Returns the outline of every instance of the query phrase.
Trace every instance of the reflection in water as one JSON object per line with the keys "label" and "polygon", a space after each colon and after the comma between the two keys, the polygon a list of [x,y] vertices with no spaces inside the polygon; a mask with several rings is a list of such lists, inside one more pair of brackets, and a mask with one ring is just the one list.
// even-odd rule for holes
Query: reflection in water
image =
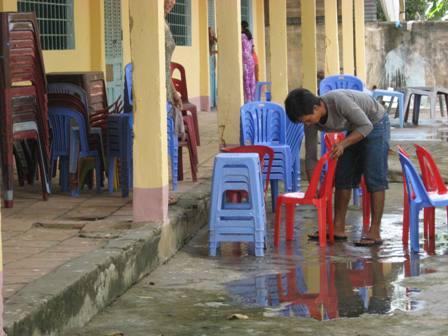
{"label": "reflection in water", "polygon": [[257,276],[253,278],[233,282],[228,285],[228,290],[233,297],[242,304],[267,307],[266,316],[290,316],[311,317],[318,320],[325,320],[343,317],[357,317],[364,313],[379,314],[385,314],[397,309],[405,311],[415,309],[416,304],[408,294],[412,289],[400,286],[394,283],[405,276],[419,275],[419,262],[418,255],[414,255],[415,258],[407,258],[404,263],[385,263],[370,259],[358,259],[354,261],[336,262],[324,257],[316,264],[302,263],[290,268],[287,272]]}

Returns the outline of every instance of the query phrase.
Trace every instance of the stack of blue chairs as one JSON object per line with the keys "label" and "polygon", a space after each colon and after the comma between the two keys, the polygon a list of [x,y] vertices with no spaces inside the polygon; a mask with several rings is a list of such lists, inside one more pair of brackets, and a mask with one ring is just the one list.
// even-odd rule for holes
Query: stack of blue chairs
{"label": "stack of blue chairs", "polygon": [[116,159],[120,159],[120,182],[122,197],[127,197],[132,186],[132,130],[130,126],[130,113],[124,113],[122,114],[112,114],[108,116],[107,123],[108,131],[107,136],[108,142],[107,150],[108,172],[108,186],[109,192],[113,192],[115,165]]}
{"label": "stack of blue chairs", "polygon": [[[177,190],[178,182],[178,138],[175,131],[174,120],[171,116],[167,116],[167,130],[168,148],[168,152],[171,162],[172,183],[172,187],[175,192]],[[124,111],[131,114],[130,120],[130,124],[132,129],[133,122],[132,113],[133,104],[132,97],[132,64],[130,63],[125,66],[125,78],[124,101]],[[171,109],[171,105],[167,102],[167,114]]]}
{"label": "stack of blue chairs", "polygon": [[270,176],[271,184],[272,210],[275,210],[275,205],[278,192],[278,181],[280,180],[284,182],[285,191],[292,191],[292,165],[291,150],[286,141],[286,114],[282,106],[271,102],[251,102],[242,106],[240,111],[241,123],[241,145],[265,145],[271,147],[274,151],[274,159]]}
{"label": "stack of blue chairs", "polygon": [[[262,172],[258,154],[254,153],[221,153],[215,157],[213,173],[210,210],[209,223],[209,255],[215,257],[219,242],[249,242],[254,243],[255,251],[255,256],[263,256],[265,243],[266,229],[266,216],[263,187]],[[226,191],[245,191],[248,195],[246,201],[239,203],[230,203],[226,198]]]}

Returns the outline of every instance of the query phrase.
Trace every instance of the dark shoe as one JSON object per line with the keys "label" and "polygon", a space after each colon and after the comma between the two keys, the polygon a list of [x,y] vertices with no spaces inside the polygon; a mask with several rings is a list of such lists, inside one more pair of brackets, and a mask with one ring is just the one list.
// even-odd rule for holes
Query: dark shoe
{"label": "dark shoe", "polygon": [[[308,239],[314,241],[318,241],[319,239],[319,232],[317,231],[313,234],[308,234]],[[347,236],[342,236],[334,235],[334,240],[337,241],[347,241]],[[328,233],[326,238],[329,239],[329,236]]]}
{"label": "dark shoe", "polygon": [[365,247],[379,246],[383,244],[383,240],[382,239],[378,239],[378,240],[371,238],[367,237],[363,237],[358,241],[354,241],[354,245],[356,246]]}

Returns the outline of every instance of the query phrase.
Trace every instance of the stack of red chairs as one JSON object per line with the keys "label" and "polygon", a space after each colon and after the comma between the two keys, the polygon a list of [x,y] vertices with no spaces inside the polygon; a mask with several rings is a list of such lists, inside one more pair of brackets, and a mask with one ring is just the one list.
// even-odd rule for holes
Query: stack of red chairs
{"label": "stack of red chairs", "polygon": [[48,180],[49,154],[50,150],[49,137],[47,103],[47,86],[38,28],[36,18],[33,13],[7,13],[0,13],[0,135],[4,196],[4,205],[8,208],[13,206],[13,145],[15,140],[33,140],[38,143],[37,151],[41,177],[43,198],[47,199],[50,191]]}
{"label": "stack of red chairs", "polygon": [[[172,62],[171,65],[171,79],[177,91],[181,94],[183,107],[182,111],[185,128],[186,137],[184,141],[179,141],[178,170],[178,180],[183,181],[183,162],[182,147],[187,147],[189,154],[193,182],[197,182],[198,158],[197,148],[200,144],[199,127],[197,113],[197,107],[193,104],[189,102],[185,69],[182,65]],[[178,76],[176,73],[177,70]]]}

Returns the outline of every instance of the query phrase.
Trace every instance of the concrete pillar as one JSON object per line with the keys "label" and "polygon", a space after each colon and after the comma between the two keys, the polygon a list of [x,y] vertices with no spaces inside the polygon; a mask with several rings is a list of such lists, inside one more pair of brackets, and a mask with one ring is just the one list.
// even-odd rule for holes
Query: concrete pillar
{"label": "concrete pillar", "polygon": [[366,84],[366,59],[365,52],[365,17],[364,0],[355,0],[354,12],[355,18],[355,48],[356,70],[356,75]]}
{"label": "concrete pillar", "polygon": [[400,13],[399,17],[400,21],[406,21],[406,1],[404,0],[400,0]]}
{"label": "concrete pillar", "polygon": [[338,21],[337,0],[325,0],[325,76],[336,75],[340,73],[339,51],[338,32]]}
{"label": "concrete pillar", "polygon": [[210,61],[209,50],[208,27],[208,0],[199,0],[199,5],[198,9],[199,13],[198,17],[199,23],[199,41],[200,63],[201,65],[199,69],[200,71],[200,110],[210,111]]}
{"label": "concrete pillar", "polygon": [[342,36],[343,48],[342,52],[343,58],[343,70],[344,74],[354,74],[354,54],[353,31],[353,0],[341,0],[342,8]]}
{"label": "concrete pillar", "polygon": [[232,145],[239,144],[240,126],[240,108],[244,102],[243,87],[242,53],[241,30],[241,7],[239,1],[220,0],[216,0],[216,20],[217,34],[219,41],[219,53],[217,70],[218,88],[218,117],[219,137],[220,145]]}
{"label": "concrete pillar", "polygon": [[269,0],[269,11],[270,33],[270,49],[271,69],[270,78],[272,82],[272,100],[282,104],[288,92],[288,79],[287,44],[287,13],[286,0]]}
{"label": "concrete pillar", "polygon": [[13,11],[17,11],[17,0],[1,0],[0,3],[0,11],[2,12]]}
{"label": "concrete pillar", "polygon": [[259,81],[266,81],[266,59],[265,36],[265,31],[264,0],[254,0],[253,3],[254,32],[255,38],[255,47],[258,58],[259,64]]}
{"label": "concrete pillar", "polygon": [[143,0],[131,0],[130,5],[131,45],[133,69],[134,146],[133,148],[134,168],[133,217],[136,222],[152,221],[165,223],[168,218],[168,175],[166,107],[165,67],[164,0],[151,1]]}
{"label": "concrete pillar", "polygon": [[308,0],[306,1],[301,1],[301,28],[302,44],[303,74],[303,87],[317,94],[317,66],[316,43],[316,0]]}

